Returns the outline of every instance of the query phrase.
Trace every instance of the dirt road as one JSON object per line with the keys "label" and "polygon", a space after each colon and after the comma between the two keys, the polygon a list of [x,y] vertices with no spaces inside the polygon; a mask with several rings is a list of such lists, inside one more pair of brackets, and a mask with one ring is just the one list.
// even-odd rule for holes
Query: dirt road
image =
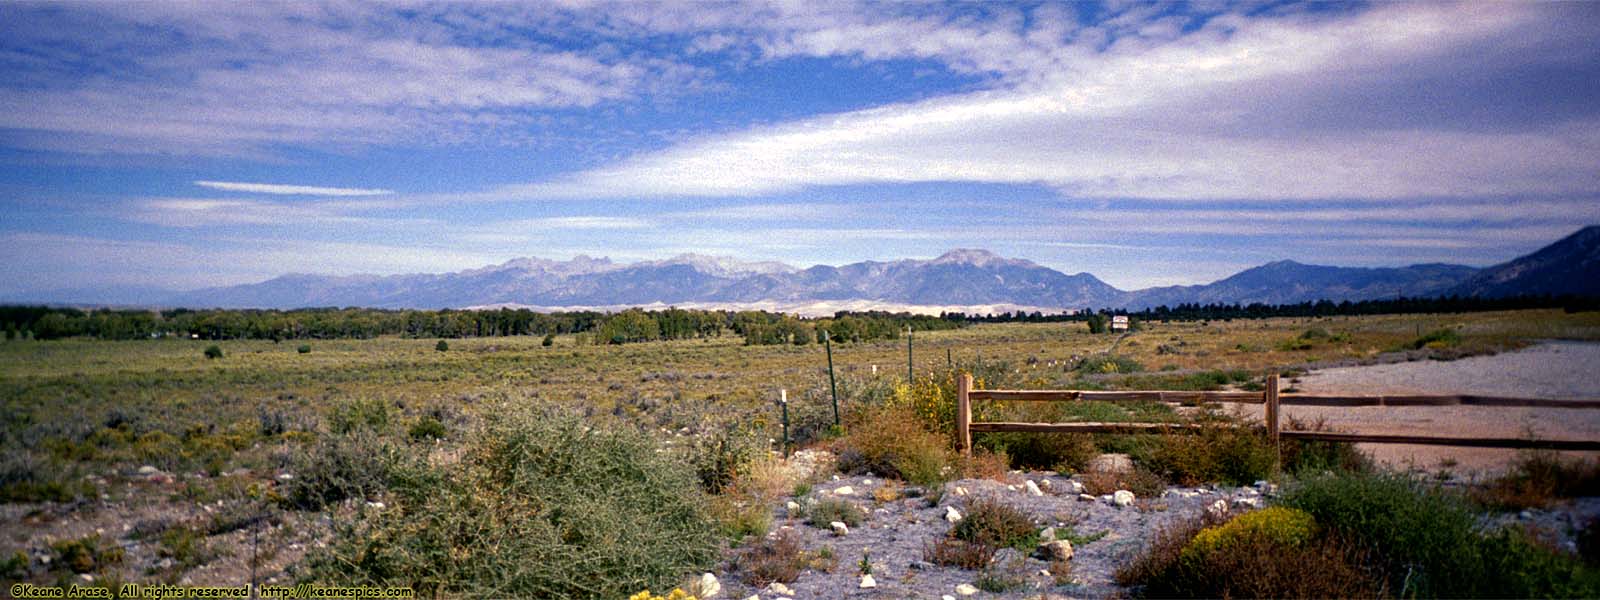
{"label": "dirt road", "polygon": [[[1304,376],[1292,387],[1307,393],[1382,394],[1433,394],[1456,393],[1565,399],[1600,399],[1600,344],[1581,342],[1548,342],[1519,351],[1447,362],[1423,361],[1368,366],[1325,369]],[[1600,410],[1469,407],[1375,407],[1365,408],[1285,407],[1285,415],[1302,419],[1325,418],[1335,429],[1380,434],[1418,434],[1517,437],[1531,433],[1539,438],[1591,440],[1600,438]],[[1362,448],[1380,461],[1399,466],[1410,464],[1433,471],[1452,461],[1456,463],[1448,469],[1459,475],[1497,471],[1515,457],[1516,451],[1438,446],[1363,444]]]}

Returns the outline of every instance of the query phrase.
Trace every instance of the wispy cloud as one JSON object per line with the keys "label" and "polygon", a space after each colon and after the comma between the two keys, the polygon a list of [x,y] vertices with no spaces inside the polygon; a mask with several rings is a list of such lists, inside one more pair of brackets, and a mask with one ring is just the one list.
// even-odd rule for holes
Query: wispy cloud
{"label": "wispy cloud", "polygon": [[225,191],[280,195],[297,195],[343,197],[354,196],[373,196],[393,194],[392,190],[378,189],[330,187],[301,185],[199,180],[193,182],[196,186]]}
{"label": "wispy cloud", "polygon": [[[1458,122],[1374,124],[1352,117],[1348,124],[1320,124],[1327,96],[1352,94],[1351,87],[1379,91],[1399,81],[1430,78],[1469,59],[1497,65],[1515,61],[1495,51],[1498,45],[1547,60],[1579,35],[1555,22],[1569,17],[1560,10],[1521,4],[1386,4],[1346,19],[1296,15],[1274,18],[1218,17],[1179,37],[1118,38],[1102,51],[1094,49],[1108,38],[1088,35],[1060,44],[1045,74],[991,90],[814,118],[700,139],[610,165],[529,185],[501,188],[504,195],[531,198],[636,198],[686,196],[762,196],[824,186],[926,182],[969,182],[1047,185],[1073,197],[1125,197],[1163,199],[1377,199],[1589,192],[1600,188],[1600,174],[1590,157],[1600,150],[1600,116],[1590,113],[1554,123],[1515,123],[1516,105],[1478,106],[1498,114],[1499,129],[1473,129]],[[1440,111],[1434,96],[1391,97],[1392,109],[1426,116]],[[1529,28],[1552,31],[1546,39],[1528,41]],[[1451,97],[1448,102],[1479,103],[1479,97]],[[1528,44],[1544,44],[1540,52],[1526,52]],[[1350,73],[1377,73],[1351,81]]]}

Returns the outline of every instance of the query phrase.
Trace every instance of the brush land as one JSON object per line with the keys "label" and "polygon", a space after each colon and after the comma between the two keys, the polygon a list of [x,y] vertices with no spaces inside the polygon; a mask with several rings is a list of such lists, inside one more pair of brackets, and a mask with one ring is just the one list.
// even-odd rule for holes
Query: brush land
{"label": "brush land", "polygon": [[[985,324],[916,334],[912,342],[914,385],[906,385],[906,339],[833,345],[843,431],[833,428],[826,355],[821,345],[748,345],[738,336],[609,345],[582,343],[573,336],[459,339],[268,340],[13,341],[0,345],[0,418],[5,465],[0,473],[0,553],[6,582],[67,583],[165,582],[203,584],[311,580],[414,585],[425,594],[599,596],[679,585],[704,569],[753,588],[749,552],[769,546],[787,500],[818,499],[809,489],[831,473],[778,477],[769,457],[783,437],[777,390],[788,390],[792,439],[839,455],[843,474],[899,482],[887,495],[913,494],[939,503],[950,481],[967,477],[1006,480],[1014,469],[1071,474],[1100,451],[1126,452],[1154,482],[1141,483],[1141,497],[1166,485],[1249,485],[1259,472],[1230,465],[1179,464],[1175,443],[1124,435],[1057,441],[1017,434],[982,436],[979,460],[961,462],[948,451],[947,414],[951,370],[973,371],[988,389],[1258,389],[1268,371],[1295,377],[1315,368],[1426,359],[1447,360],[1513,350],[1544,340],[1600,341],[1600,312],[1534,311],[1144,323],[1130,335],[1091,334],[1083,323]],[[609,470],[605,457],[662,463],[632,480],[693,502],[658,502],[670,516],[595,505],[589,530],[566,523],[552,533],[499,521],[492,526],[582,550],[585,535],[673,548],[651,557],[545,556],[550,572],[482,583],[518,569],[511,539],[462,539],[421,524],[424,515],[452,511],[463,515],[542,514],[566,497],[621,490],[561,487],[586,477],[583,471],[542,471],[546,488],[531,496],[483,494],[526,465],[560,452],[537,441],[563,438],[593,454],[564,466]],[[1024,416],[1055,420],[1236,419],[1237,415],[1162,405],[1085,404]],[[871,429],[895,430],[907,423],[934,439],[921,465],[906,465],[907,450],[864,434]],[[795,550],[797,573],[827,569],[855,576],[857,556],[823,558],[815,548]],[[1408,592],[1382,574],[1381,545],[1361,547],[1373,587],[1355,591]],[[1559,491],[1502,491],[1498,506],[1541,506]],[[560,570],[562,561],[609,565],[622,575]],[[469,558],[502,571],[498,576],[450,567]],[[1164,580],[1128,576],[1129,589],[1158,589]],[[677,539],[636,538],[647,521]],[[1564,468],[1593,458],[1540,458]],[[1306,455],[1349,457],[1348,449],[1320,449]],[[585,437],[592,427],[615,435],[596,442]],[[1160,547],[1152,529],[1138,546]],[[984,566],[967,579],[994,575]]]}

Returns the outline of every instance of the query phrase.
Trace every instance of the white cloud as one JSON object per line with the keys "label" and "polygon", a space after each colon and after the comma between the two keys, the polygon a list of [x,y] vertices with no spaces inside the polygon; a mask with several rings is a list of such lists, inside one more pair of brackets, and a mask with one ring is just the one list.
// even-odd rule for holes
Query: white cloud
{"label": "white cloud", "polygon": [[348,188],[279,184],[198,180],[193,182],[197,186],[226,191],[281,195],[342,196],[371,196],[392,194],[392,190],[378,189]]}
{"label": "white cloud", "polygon": [[[1016,86],[820,117],[696,140],[608,166],[532,184],[495,189],[501,198],[638,198],[684,196],[761,196],[822,186],[924,182],[974,182],[1047,185],[1071,196],[1170,199],[1379,199],[1591,192],[1600,188],[1600,174],[1591,157],[1600,151],[1600,118],[1498,131],[1419,124],[1408,127],[1270,128],[1254,118],[1306,119],[1315,116],[1311,101],[1345,85],[1346,73],[1406,73],[1527,34],[1530,27],[1560,18],[1521,4],[1384,5],[1350,18],[1296,16],[1267,19],[1221,18],[1184,37],[1119,38],[1103,51],[1071,44],[1056,48],[1049,61],[1030,62]],[[840,33],[825,40],[868,40],[874,36]],[[1258,116],[1249,111],[1274,101],[1283,103]],[[1420,110],[1434,100],[1419,94],[1412,108]],[[880,57],[869,48],[851,47],[869,58]]]}

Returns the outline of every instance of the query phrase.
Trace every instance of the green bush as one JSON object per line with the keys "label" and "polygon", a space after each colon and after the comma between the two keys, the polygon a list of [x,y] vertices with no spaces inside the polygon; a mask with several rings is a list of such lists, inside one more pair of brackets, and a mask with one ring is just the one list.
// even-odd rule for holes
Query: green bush
{"label": "green bush", "polygon": [[447,438],[448,433],[448,427],[436,417],[429,415],[425,415],[417,420],[408,430],[409,437],[414,440],[439,439]]}
{"label": "green bush", "polygon": [[1225,423],[1218,423],[1193,434],[1163,436],[1147,461],[1148,466],[1167,480],[1184,485],[1197,485],[1220,482],[1235,485],[1246,485],[1269,477],[1277,460],[1277,453],[1260,432],[1244,427],[1233,427]]}
{"label": "green bush", "polygon": [[1595,597],[1600,594],[1600,575],[1574,558],[1542,546],[1520,528],[1507,528],[1485,534],[1478,529],[1479,518],[1465,498],[1399,475],[1385,474],[1339,474],[1308,479],[1288,490],[1283,504],[1310,512],[1319,523],[1374,552],[1385,573],[1389,589],[1398,595],[1424,597]]}
{"label": "green bush", "polygon": [[730,424],[696,437],[689,449],[689,461],[692,465],[703,490],[715,494],[723,493],[736,478],[747,464],[764,454],[765,442],[753,428],[737,424]]}
{"label": "green bush", "polygon": [[422,595],[553,598],[624,598],[642,589],[668,589],[689,573],[709,567],[718,557],[715,528],[705,514],[703,495],[689,466],[662,452],[650,436],[632,429],[592,427],[583,420],[550,407],[497,413],[466,442],[459,462],[445,466],[420,466],[404,470],[393,490],[394,506],[378,511],[365,511],[353,522],[344,524],[333,544],[309,558],[305,580],[353,585],[410,586]]}
{"label": "green bush", "polygon": [[385,401],[378,399],[356,399],[343,402],[335,405],[329,416],[329,430],[335,434],[345,434],[362,430],[384,433],[388,428],[390,417],[389,405]]}
{"label": "green bush", "polygon": [[1396,474],[1335,474],[1309,478],[1290,488],[1283,499],[1283,505],[1308,512],[1320,523],[1368,546],[1386,561],[1390,588],[1402,596],[1471,596],[1467,582],[1480,577],[1473,552],[1476,545],[1476,517],[1461,498]]}
{"label": "green bush", "polygon": [[541,340],[541,346],[545,347],[549,347],[553,346],[555,338],[555,334],[548,334]]}
{"label": "green bush", "polygon": [[437,342],[435,346],[435,350],[440,352],[444,352],[449,350],[449,345],[447,341],[441,339]]}
{"label": "green bush", "polygon": [[208,359],[218,359],[223,358],[224,354],[221,348],[216,345],[211,345],[204,349],[204,356]]}
{"label": "green bush", "polygon": [[313,350],[309,344],[303,344],[297,347],[297,352],[300,354],[308,354]]}
{"label": "green bush", "polygon": [[951,459],[947,436],[927,429],[911,408],[899,405],[892,405],[863,411],[860,417],[853,422],[847,435],[836,442],[838,454],[838,468],[841,472],[859,474],[872,473],[886,477],[898,478],[919,486],[933,486],[945,480]]}

